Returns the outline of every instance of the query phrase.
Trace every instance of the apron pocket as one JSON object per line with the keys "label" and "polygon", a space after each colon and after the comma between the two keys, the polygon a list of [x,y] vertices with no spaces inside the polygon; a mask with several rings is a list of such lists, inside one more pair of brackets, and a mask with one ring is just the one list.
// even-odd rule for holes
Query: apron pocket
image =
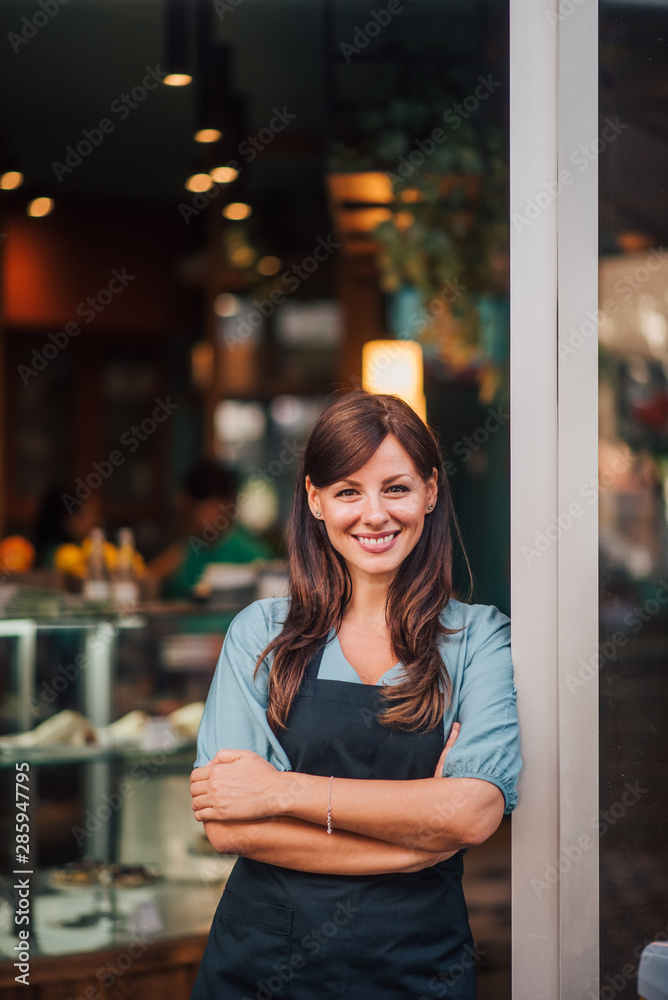
{"label": "apron pocket", "polygon": [[289,983],[294,971],[291,965],[291,951],[293,911],[288,908],[244,898],[224,891],[214,920],[220,922],[219,955],[221,982],[225,983],[228,990],[220,995],[241,1000],[288,1000],[290,993]]}

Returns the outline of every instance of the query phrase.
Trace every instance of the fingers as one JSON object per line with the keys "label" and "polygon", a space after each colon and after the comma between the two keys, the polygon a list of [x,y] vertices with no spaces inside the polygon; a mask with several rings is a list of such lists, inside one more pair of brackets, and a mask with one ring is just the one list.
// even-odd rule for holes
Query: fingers
{"label": "fingers", "polygon": [[441,777],[447,754],[448,749],[447,746],[442,751],[435,769],[434,773],[434,777]]}
{"label": "fingers", "polygon": [[234,749],[220,749],[208,764],[219,763],[230,763],[242,757],[248,757],[259,756],[251,751],[238,750]]}
{"label": "fingers", "polygon": [[446,743],[445,748],[446,753],[454,744],[460,731],[461,725],[459,722],[454,722],[451,729],[448,739]]}
{"label": "fingers", "polygon": [[461,726],[459,722],[454,722],[444,748],[440,756],[434,772],[434,777],[441,777],[448,753],[454,744],[460,731]]}

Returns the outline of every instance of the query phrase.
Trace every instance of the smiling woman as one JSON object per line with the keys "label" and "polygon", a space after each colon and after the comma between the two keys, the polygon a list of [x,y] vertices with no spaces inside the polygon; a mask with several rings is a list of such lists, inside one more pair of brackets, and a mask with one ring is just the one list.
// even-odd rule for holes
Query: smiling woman
{"label": "smiling woman", "polygon": [[[433,509],[437,494],[437,471],[435,467],[426,483],[422,480],[409,455],[393,434],[389,434],[366,464],[360,469],[355,478],[347,478],[319,491],[307,475],[306,484],[311,510],[324,522],[330,542],[344,559],[351,573],[381,577],[389,584],[403,560],[413,548],[421,536],[425,517]],[[389,553],[386,559],[378,558]],[[372,558],[364,559],[366,553]]]}
{"label": "smiling woman", "polygon": [[[192,995],[193,1000],[273,994],[303,1000],[346,996],[387,1000],[427,995],[430,982],[457,982],[452,997],[473,1000],[476,991],[472,941],[461,884],[463,851],[489,837],[516,803],[515,784],[521,765],[507,618],[494,607],[464,604],[451,596],[452,539],[460,538],[436,438],[413,410],[398,398],[357,390],[337,400],[321,415],[306,444],[299,470],[289,530],[291,583],[289,599],[257,601],[236,618],[227,634],[202,721],[191,785],[194,812],[216,850],[240,855],[220,901]],[[321,927],[325,935],[315,961],[308,945]],[[344,906],[349,916],[343,925],[335,921]]]}

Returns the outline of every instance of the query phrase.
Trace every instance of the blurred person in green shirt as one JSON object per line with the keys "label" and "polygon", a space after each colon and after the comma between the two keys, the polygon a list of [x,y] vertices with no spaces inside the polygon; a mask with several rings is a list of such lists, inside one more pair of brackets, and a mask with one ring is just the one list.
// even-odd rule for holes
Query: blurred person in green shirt
{"label": "blurred person in green shirt", "polygon": [[183,516],[184,534],[151,562],[148,568],[149,576],[159,583],[161,597],[169,599],[180,599],[192,596],[194,587],[201,579],[208,563],[224,563],[239,564],[272,558],[272,553],[266,544],[237,521],[238,506],[237,497],[239,484],[237,474],[211,460],[202,460],[192,467],[184,479],[179,497],[179,504]]}

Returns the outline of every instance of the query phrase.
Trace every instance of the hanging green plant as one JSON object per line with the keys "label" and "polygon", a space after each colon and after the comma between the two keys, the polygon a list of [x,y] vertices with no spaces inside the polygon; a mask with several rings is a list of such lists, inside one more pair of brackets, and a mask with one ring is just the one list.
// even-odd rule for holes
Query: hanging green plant
{"label": "hanging green plant", "polygon": [[391,295],[409,287],[418,291],[424,323],[413,321],[410,335],[433,347],[453,369],[478,368],[486,396],[494,395],[508,354],[506,310],[498,308],[507,300],[509,223],[507,188],[507,155],[502,130],[481,116],[457,121],[448,130],[448,107],[455,106],[455,100],[395,98],[381,107],[361,108],[349,142],[335,144],[331,166],[338,171],[380,170],[389,175],[393,190],[388,217],[370,233],[379,247],[378,262],[381,285]]}

